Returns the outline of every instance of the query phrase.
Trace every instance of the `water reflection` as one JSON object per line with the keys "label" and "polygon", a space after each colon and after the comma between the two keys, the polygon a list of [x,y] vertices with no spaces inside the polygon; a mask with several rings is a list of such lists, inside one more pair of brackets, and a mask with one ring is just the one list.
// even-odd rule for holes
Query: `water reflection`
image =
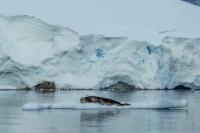
{"label": "water reflection", "polygon": [[112,125],[106,123],[110,123],[108,122],[113,121],[112,119],[116,117],[117,117],[117,115],[121,112],[118,110],[92,110],[90,111],[82,111],[80,117],[81,117],[80,121],[81,119],[81,133],[102,133],[109,130],[108,127],[109,129]]}
{"label": "water reflection", "polygon": [[[124,132],[129,133],[135,132],[140,133],[169,133],[198,133],[200,129],[200,119],[199,115],[200,109],[200,91],[183,91],[179,90],[175,91],[174,90],[164,91],[157,91],[153,90],[151,91],[135,91],[126,93],[108,92],[86,92],[88,91],[80,92],[75,91],[69,92],[60,92],[53,94],[40,94],[32,92],[0,92],[0,131],[3,133],[19,133],[23,132],[36,133],[69,133],[73,132],[90,133],[120,133]],[[180,110],[147,110],[143,109],[127,110],[51,110],[37,111],[25,112],[21,110],[22,105],[28,102],[52,102],[75,101],[80,100],[78,98],[89,94],[90,95],[98,94],[98,96],[103,96],[113,98],[124,102],[129,101],[139,101],[158,100],[159,98],[182,99],[186,99],[189,101],[189,105],[187,108]]]}
{"label": "water reflection", "polygon": [[119,110],[92,110],[88,111],[82,111],[81,114],[81,120],[80,118],[81,122],[95,121],[99,121],[100,122],[111,118],[118,114],[119,114]]}

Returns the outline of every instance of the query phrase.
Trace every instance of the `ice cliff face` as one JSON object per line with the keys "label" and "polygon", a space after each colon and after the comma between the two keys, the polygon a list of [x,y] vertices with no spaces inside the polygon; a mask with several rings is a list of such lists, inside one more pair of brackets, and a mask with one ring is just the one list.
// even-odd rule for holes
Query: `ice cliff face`
{"label": "ice cliff face", "polygon": [[[8,17],[0,16],[0,68],[1,73],[0,74],[1,85],[9,85],[15,86],[18,88],[29,86],[42,79],[46,79],[45,77],[53,76],[52,78],[57,78],[52,75],[55,73],[50,70],[51,69],[57,70],[54,66],[58,63],[61,62],[65,56],[67,54],[78,49],[80,49],[79,38],[78,34],[71,30],[60,26],[53,26],[31,17],[25,16],[14,16]],[[70,63],[71,58],[68,58],[66,63]],[[63,65],[62,68],[67,67]],[[62,73],[62,70],[58,72]]]}
{"label": "ice cliff face", "polygon": [[186,38],[164,37],[159,46],[146,42],[138,41],[123,37],[108,37],[97,35],[87,35],[81,36],[77,33],[67,28],[60,26],[56,26],[50,25],[32,17],[26,16],[9,16],[11,17],[0,16],[0,86],[10,86],[18,88],[31,87],[40,81],[43,80],[55,81],[58,87],[89,88],[93,88],[97,89],[109,86],[121,81],[142,89],[162,89],[167,88],[171,89],[178,85],[183,85],[192,88],[200,88],[200,38]]}

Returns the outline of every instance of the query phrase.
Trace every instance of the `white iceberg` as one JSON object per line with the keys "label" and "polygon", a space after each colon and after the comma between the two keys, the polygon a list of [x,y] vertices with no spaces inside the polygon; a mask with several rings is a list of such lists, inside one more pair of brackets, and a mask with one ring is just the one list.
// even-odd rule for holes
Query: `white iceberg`
{"label": "white iceberg", "polygon": [[23,106],[23,110],[31,110],[29,111],[33,110],[37,110],[50,109],[51,108],[51,104],[45,103],[28,103]]}
{"label": "white iceberg", "polygon": [[167,99],[164,99],[160,100],[144,102],[129,102],[130,106],[117,106],[115,105],[111,106],[103,105],[92,103],[84,103],[84,104],[76,102],[69,102],[51,103],[28,103],[24,105],[23,105],[22,109],[26,111],[35,110],[52,109],[65,109],[82,110],[87,110],[104,109],[179,109],[187,106],[187,101],[185,100],[175,100]]}

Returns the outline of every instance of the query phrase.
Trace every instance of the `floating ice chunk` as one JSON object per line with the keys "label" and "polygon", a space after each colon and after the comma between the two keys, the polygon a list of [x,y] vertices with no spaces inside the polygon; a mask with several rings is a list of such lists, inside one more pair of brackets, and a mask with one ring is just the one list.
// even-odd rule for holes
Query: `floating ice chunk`
{"label": "floating ice chunk", "polygon": [[22,108],[24,110],[37,110],[50,109],[51,108],[51,104],[45,103],[29,103],[25,104]]}
{"label": "floating ice chunk", "polygon": [[13,86],[4,85],[0,85],[0,90],[16,90],[17,88]]}
{"label": "floating ice chunk", "polygon": [[51,108],[54,109],[73,109],[77,110],[86,109],[90,110],[91,109],[102,109],[109,108],[113,108],[113,106],[109,106],[103,105],[92,103],[85,103],[85,104],[73,102],[65,102],[60,103],[56,103],[52,104]]}
{"label": "floating ice chunk", "polygon": [[143,102],[136,102],[131,104],[131,108],[146,109],[166,109],[181,108],[187,106],[187,102],[188,104],[187,100],[176,100],[166,99],[162,99],[160,100],[155,101]]}
{"label": "floating ice chunk", "polygon": [[162,100],[146,102],[128,102],[132,105],[128,106],[118,106],[114,105],[110,106],[97,104],[93,103],[83,103],[85,104],[74,102],[63,102],[50,104],[36,103],[28,103],[23,106],[23,110],[34,110],[51,109],[67,109],[82,110],[86,110],[103,109],[171,109],[182,108],[188,105],[186,100],[178,100],[162,99]]}

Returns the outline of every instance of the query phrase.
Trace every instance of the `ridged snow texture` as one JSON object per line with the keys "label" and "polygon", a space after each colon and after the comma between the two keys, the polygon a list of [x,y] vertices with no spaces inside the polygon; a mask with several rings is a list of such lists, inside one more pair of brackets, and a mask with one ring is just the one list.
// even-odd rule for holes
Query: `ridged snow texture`
{"label": "ridged snow texture", "polygon": [[86,89],[90,88],[97,89],[109,86],[121,81],[142,89],[162,89],[167,88],[171,89],[180,84],[191,88],[198,89],[200,86],[200,38],[182,38],[164,37],[159,46],[158,46],[145,42],[132,40],[128,38],[118,37],[108,37],[93,35],[78,36],[79,34],[65,27],[50,25],[32,17],[26,16],[9,16],[11,17],[0,16],[0,86],[4,86],[12,88],[14,87],[18,88],[31,87],[39,82],[43,80],[55,81],[57,87],[62,87],[66,88],[70,87],[75,88],[82,88]]}

